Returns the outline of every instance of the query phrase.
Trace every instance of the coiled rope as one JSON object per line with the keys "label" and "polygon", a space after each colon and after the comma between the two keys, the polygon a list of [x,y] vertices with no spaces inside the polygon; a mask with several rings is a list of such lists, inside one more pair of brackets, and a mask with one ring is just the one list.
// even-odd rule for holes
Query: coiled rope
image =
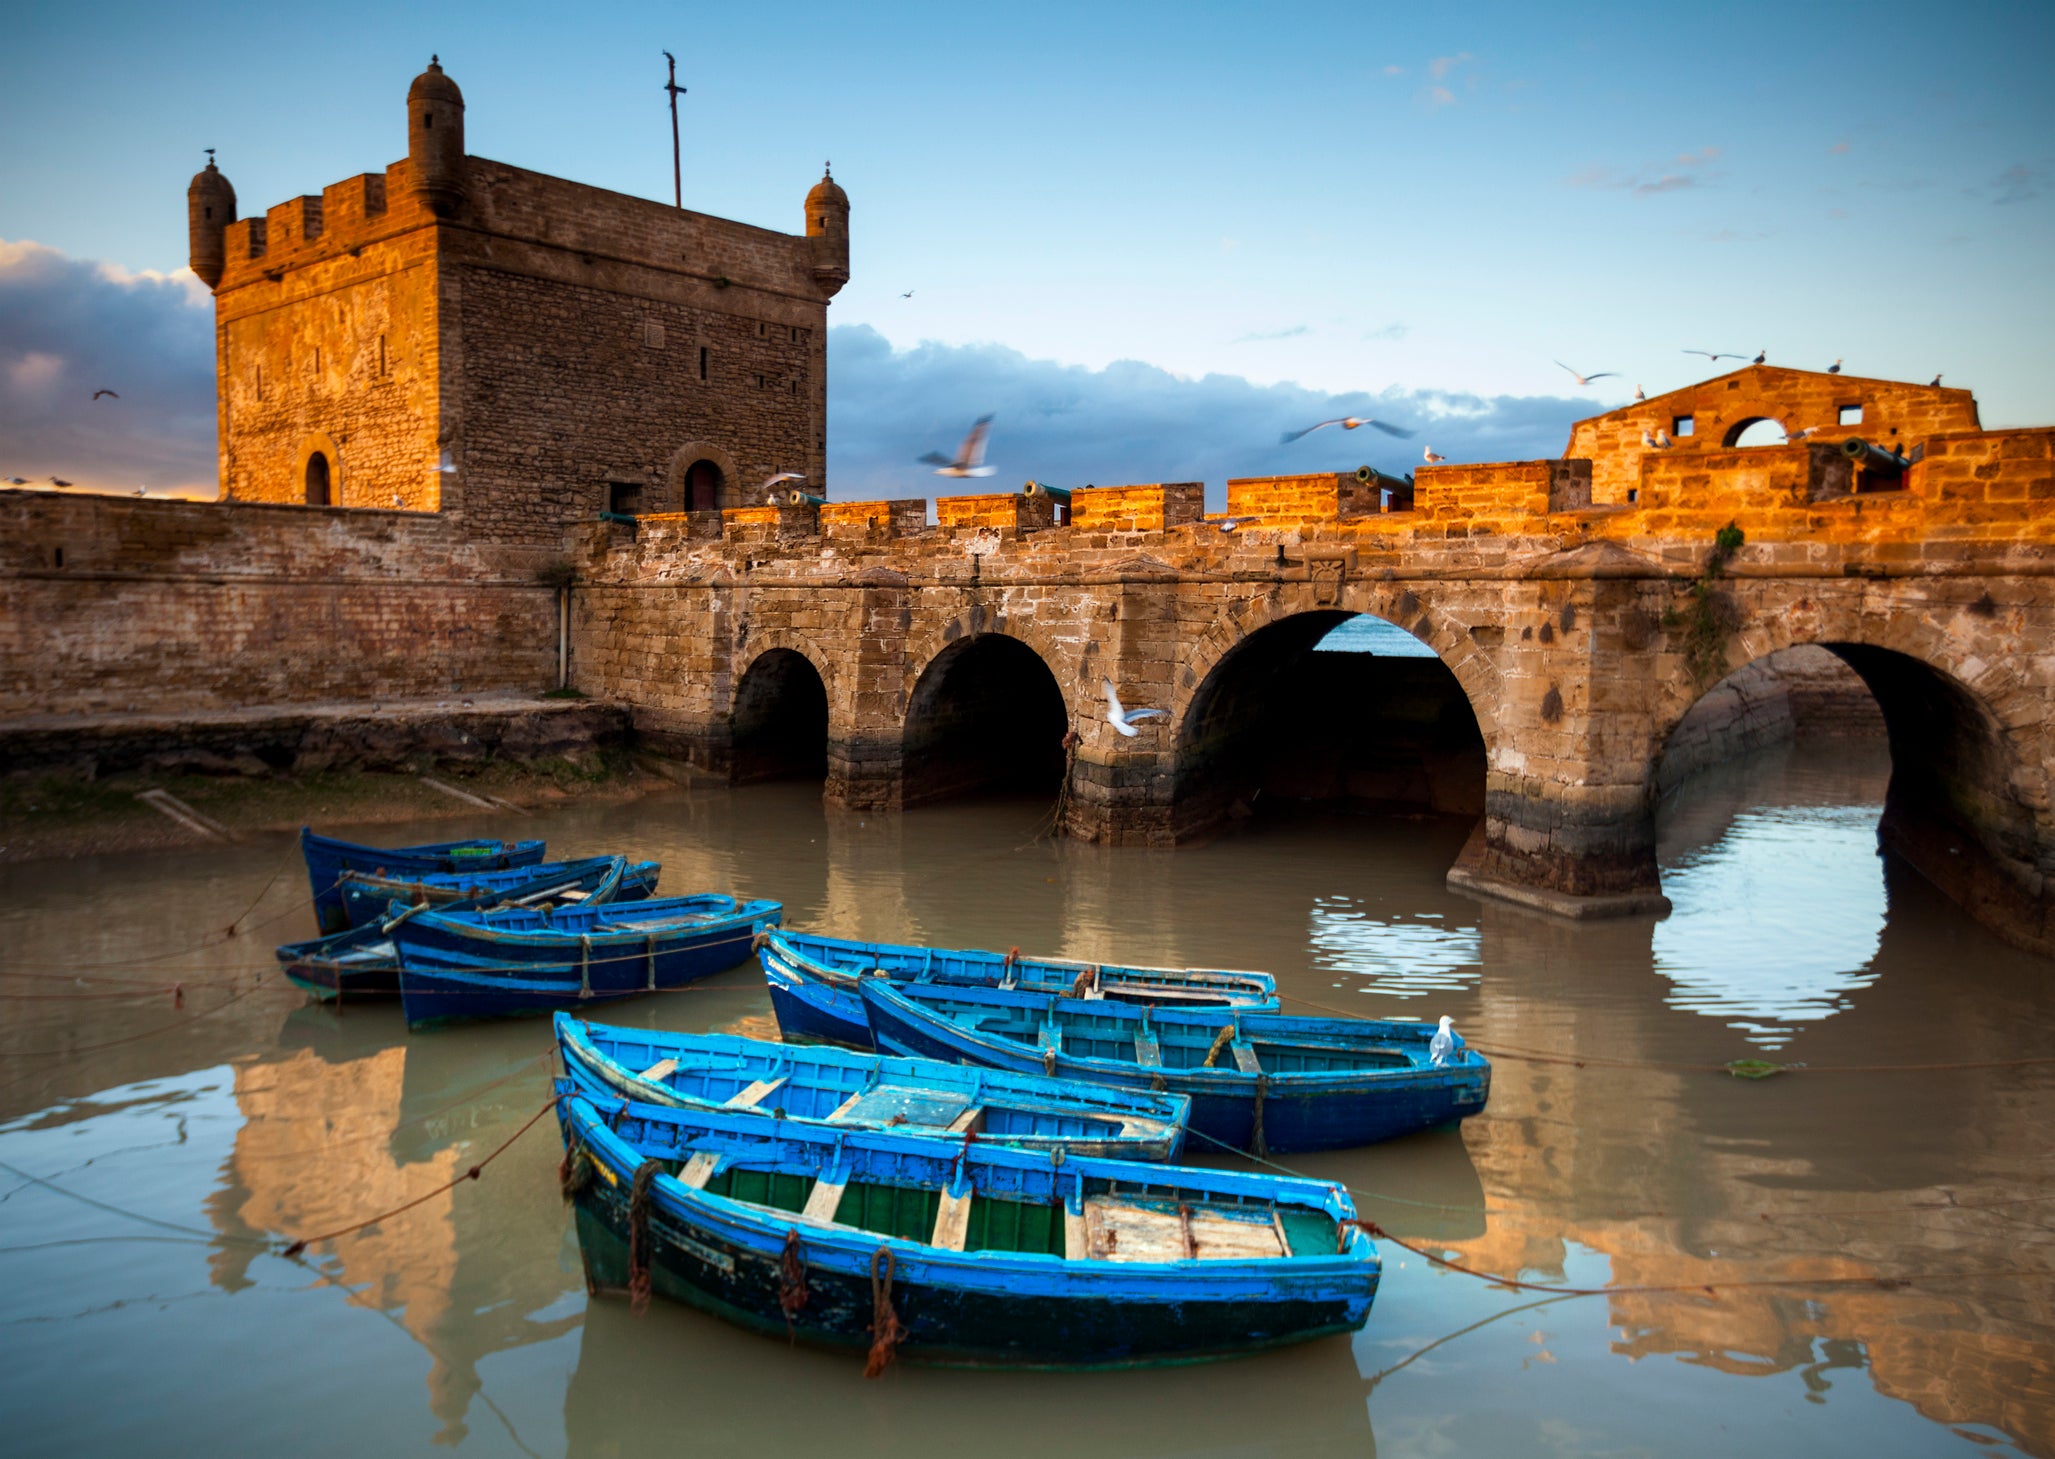
{"label": "coiled rope", "polygon": [[894,1256],[888,1247],[879,1247],[869,1262],[873,1297],[873,1321],[869,1331],[874,1335],[864,1372],[866,1378],[878,1378],[894,1360],[898,1345],[908,1335],[890,1299],[894,1270]]}

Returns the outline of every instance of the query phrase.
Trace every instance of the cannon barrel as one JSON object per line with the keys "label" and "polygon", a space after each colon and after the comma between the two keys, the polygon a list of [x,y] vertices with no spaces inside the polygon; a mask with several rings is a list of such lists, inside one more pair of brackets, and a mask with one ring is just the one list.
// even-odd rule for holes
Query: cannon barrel
{"label": "cannon barrel", "polygon": [[785,505],[796,507],[811,505],[818,507],[827,504],[827,500],[824,496],[814,495],[799,489],[792,489],[782,494],[782,500]]}
{"label": "cannon barrel", "polygon": [[1023,494],[1029,497],[1046,497],[1059,504],[1067,505],[1071,502],[1072,494],[1070,489],[1057,487],[1031,480],[1025,484]]}
{"label": "cannon barrel", "polygon": [[1842,442],[1842,452],[1860,467],[1881,472],[1902,473],[1909,463],[1893,451],[1888,451],[1859,437],[1849,437]]}
{"label": "cannon barrel", "polygon": [[1411,492],[1415,483],[1409,478],[1395,477],[1367,465],[1358,467],[1354,474],[1356,482],[1365,485],[1373,485],[1383,490],[1398,492]]}

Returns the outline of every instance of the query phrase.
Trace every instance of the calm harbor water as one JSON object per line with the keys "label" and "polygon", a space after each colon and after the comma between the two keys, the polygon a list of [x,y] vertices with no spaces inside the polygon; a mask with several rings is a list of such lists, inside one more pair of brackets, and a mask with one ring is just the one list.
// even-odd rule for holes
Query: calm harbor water
{"label": "calm harbor water", "polygon": [[[809,786],[681,790],[627,805],[574,807],[527,820],[380,828],[394,842],[481,833],[545,834],[566,855],[621,849],[663,859],[667,891],[714,887],[783,899],[790,924],[861,937],[1036,950],[1109,960],[1268,968],[1295,999],[1368,1015],[1454,1019],[1473,1042],[1499,1053],[1490,1107],[1460,1130],[1290,1162],[1352,1186],[1365,1213],[1400,1237],[1480,1270],[1609,1293],[1568,1298],[1489,1285],[1385,1245],[1385,1282],[1365,1332],[1230,1364],[1114,1374],[1000,1374],[900,1368],[866,1383],[859,1361],[753,1337],[684,1309],[587,1298],[554,1174],[559,1151],[547,1120],[471,1180],[362,1231],[281,1252],[442,1187],[507,1139],[547,1098],[546,1025],[521,1021],[408,1037],[394,1007],[313,1008],[272,976],[271,943],[311,934],[304,877],[286,841],[0,868],[0,1417],[9,1453],[578,1454],[1039,1454],[1060,1448],[1143,1455],[1619,1455],[2055,1453],[2055,1061],[2055,1011],[2050,964],[2011,951],[1874,850],[1888,764],[1882,747],[1839,745],[1767,753],[1697,780],[1666,811],[1662,857],[1672,916],[1576,928],[1451,894],[1441,880],[1468,827],[1432,819],[1263,821],[1205,847],[1161,854],[1036,840],[1045,806],[988,801],[881,819],[824,810]],[[743,967],[686,993],[610,1006],[615,1021],[771,1033],[760,976]],[[1715,1071],[1743,1056],[1808,1066],[1759,1083]]]}

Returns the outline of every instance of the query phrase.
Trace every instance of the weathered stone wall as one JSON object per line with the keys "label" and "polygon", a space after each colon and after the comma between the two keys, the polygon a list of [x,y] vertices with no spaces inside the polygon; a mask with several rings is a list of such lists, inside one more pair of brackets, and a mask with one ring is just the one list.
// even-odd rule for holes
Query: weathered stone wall
{"label": "weathered stone wall", "polygon": [[1862,679],[1829,649],[1803,643],[1743,665],[1705,693],[1676,725],[1663,748],[1656,785],[1658,795],[1666,795],[1694,773],[1743,755],[1789,740],[1854,736],[1882,737],[1886,730],[1879,708]]}
{"label": "weathered stone wall", "polygon": [[534,578],[547,554],[481,550],[446,516],[342,509],[13,493],[0,495],[0,717],[157,713],[344,699],[370,701],[553,685],[557,651],[556,592]]}

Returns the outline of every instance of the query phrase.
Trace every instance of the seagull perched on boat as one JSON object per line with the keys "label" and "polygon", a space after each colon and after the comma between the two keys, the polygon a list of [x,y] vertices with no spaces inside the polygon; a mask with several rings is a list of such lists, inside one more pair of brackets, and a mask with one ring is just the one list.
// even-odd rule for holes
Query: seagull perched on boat
{"label": "seagull perched on boat", "polygon": [[1597,379],[1615,377],[1616,372],[1600,372],[1585,376],[1557,359],[1558,366],[1571,373],[1580,387],[1585,386]]}
{"label": "seagull perched on boat", "polygon": [[1456,1056],[1458,1036],[1454,1033],[1452,1017],[1444,1015],[1439,1018],[1439,1025],[1429,1044],[1430,1063],[1435,1066],[1445,1066]]}
{"label": "seagull perched on boat", "polygon": [[117,392],[111,389],[102,388],[95,391],[92,397],[93,400],[97,400],[103,397],[120,398]]}
{"label": "seagull perched on boat", "polygon": [[952,477],[982,477],[992,475],[995,468],[983,464],[987,437],[993,416],[985,415],[976,420],[953,460],[935,452],[928,453],[919,458],[920,463],[933,465],[937,468],[934,474]]}
{"label": "seagull perched on boat", "polygon": [[1702,355],[1708,358],[1709,362],[1715,363],[1721,358],[1731,358],[1739,360],[1747,358],[1737,354],[1720,353],[1694,349],[1685,349],[1680,352],[1698,355]]}
{"label": "seagull perched on boat", "polygon": [[806,480],[804,473],[787,472],[782,472],[769,477],[763,484],[762,490],[770,490],[787,481],[797,482]]}
{"label": "seagull perched on boat", "polygon": [[1828,368],[1827,373],[1832,374],[1840,374],[1842,367],[1842,359],[1838,357]]}
{"label": "seagull perched on boat", "polygon": [[1448,458],[1432,451],[1431,445],[1423,448],[1423,461],[1429,465],[1444,463]]}
{"label": "seagull perched on boat", "polygon": [[1409,429],[1396,426],[1376,419],[1348,416],[1324,421],[1299,431],[1284,433],[1279,444],[1287,444],[1322,428],[1339,425],[1346,430],[1352,430],[1364,426],[1369,426],[1389,435],[1403,439],[1411,439],[1416,432]]}
{"label": "seagull perched on boat", "polygon": [[1140,733],[1134,726],[1137,721],[1152,719],[1170,719],[1169,711],[1159,708],[1137,708],[1132,710],[1124,709],[1111,678],[1102,678],[1102,689],[1108,706],[1107,717],[1109,722],[1122,736],[1132,738]]}

